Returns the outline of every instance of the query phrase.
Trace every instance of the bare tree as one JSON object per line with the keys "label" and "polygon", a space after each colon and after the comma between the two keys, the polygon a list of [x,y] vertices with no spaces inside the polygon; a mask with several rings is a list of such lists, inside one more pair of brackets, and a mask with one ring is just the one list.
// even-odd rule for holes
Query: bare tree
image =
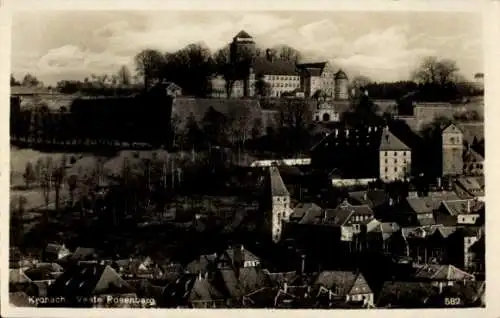
{"label": "bare tree", "polygon": [[181,136],[180,130],[181,130],[182,119],[181,118],[177,113],[173,113],[171,119],[172,140],[172,141],[174,145],[180,145],[181,143],[179,139],[179,136]]}
{"label": "bare tree", "polygon": [[294,48],[291,47],[287,45],[280,45],[274,48],[277,54],[279,59],[284,61],[291,62],[297,62],[300,60],[301,56],[300,52]]}
{"label": "bare tree", "polygon": [[28,162],[26,165],[24,174],[23,175],[24,180],[25,182],[26,188],[30,188],[30,187],[35,180],[36,182],[36,176],[35,171],[31,162]]}
{"label": "bare tree", "polygon": [[159,51],[155,50],[148,49],[142,51],[135,56],[135,62],[138,74],[143,77],[143,81],[145,89],[147,89],[153,79],[157,78],[162,67],[164,61],[164,57]]}
{"label": "bare tree", "polygon": [[233,86],[236,80],[237,80],[236,71],[234,66],[230,59],[230,49],[228,45],[216,51],[213,57],[217,73],[221,74],[225,81],[225,87],[227,98],[231,97]]}
{"label": "bare tree", "polygon": [[75,192],[77,188],[78,184],[78,176],[74,174],[70,175],[69,175],[66,180],[67,183],[70,200],[70,206],[72,207],[74,204]]}
{"label": "bare tree", "polygon": [[351,82],[351,88],[360,89],[364,88],[369,84],[373,82],[371,79],[366,76],[361,75],[353,78]]}
{"label": "bare tree", "polygon": [[[53,189],[53,163],[51,157],[47,157],[42,161],[41,172],[41,178],[40,183],[42,191],[47,211],[49,209],[50,199],[50,195]],[[44,214],[48,217],[48,211]]]}
{"label": "bare tree", "polygon": [[456,74],[459,70],[457,66],[455,61],[448,59],[442,59],[440,60],[436,57],[431,56],[424,58],[420,65],[414,72],[413,76],[415,80],[421,83],[428,84],[433,84],[444,85],[454,81]]}
{"label": "bare tree", "polygon": [[240,146],[244,146],[244,145],[248,138],[250,138],[252,126],[252,112],[250,108],[246,107],[238,107],[236,108],[232,108],[228,114],[229,130],[231,140],[236,143]]}
{"label": "bare tree", "polygon": [[64,183],[65,175],[65,171],[66,159],[64,155],[61,161],[53,170],[53,186],[55,194],[55,209],[59,211],[60,201],[60,197],[61,189]]}

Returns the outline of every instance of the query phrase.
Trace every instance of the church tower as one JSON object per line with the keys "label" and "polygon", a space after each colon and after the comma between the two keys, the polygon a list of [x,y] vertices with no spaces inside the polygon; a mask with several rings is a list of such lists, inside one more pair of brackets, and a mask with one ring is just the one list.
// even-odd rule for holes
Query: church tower
{"label": "church tower", "polygon": [[290,206],[291,200],[290,195],[282,179],[278,169],[275,165],[269,168],[270,178],[271,202],[271,212],[269,216],[270,225],[270,229],[272,240],[276,243],[281,240],[283,225],[284,221],[288,221],[292,211]]}
{"label": "church tower", "polygon": [[442,152],[442,176],[454,176],[461,175],[463,171],[463,134],[461,130],[453,124],[451,124],[445,128],[442,132],[441,136]]}

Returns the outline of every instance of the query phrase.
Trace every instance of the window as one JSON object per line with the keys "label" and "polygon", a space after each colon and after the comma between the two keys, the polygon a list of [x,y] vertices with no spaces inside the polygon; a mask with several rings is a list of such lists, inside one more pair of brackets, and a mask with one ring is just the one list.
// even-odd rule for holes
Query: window
{"label": "window", "polygon": [[388,156],[388,152],[385,152],[385,156]]}
{"label": "window", "polygon": [[394,170],[394,172],[397,172],[397,167],[395,167]]}
{"label": "window", "polygon": [[395,163],[397,163],[397,159],[395,157],[394,162]]}
{"label": "window", "polygon": [[386,166],[385,171],[386,172],[388,172],[388,168]]}
{"label": "window", "polygon": [[388,160],[386,158],[385,161],[386,165],[388,162]]}
{"label": "window", "polygon": [[397,152],[394,152],[394,156],[397,156]]}

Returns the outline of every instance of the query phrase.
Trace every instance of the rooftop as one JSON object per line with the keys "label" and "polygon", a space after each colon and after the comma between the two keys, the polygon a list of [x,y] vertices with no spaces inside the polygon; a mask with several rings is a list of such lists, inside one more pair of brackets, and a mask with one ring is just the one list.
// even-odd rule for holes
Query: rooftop
{"label": "rooftop", "polygon": [[408,151],[411,149],[406,145],[400,140],[392,133],[391,133],[387,127],[385,128],[384,129],[381,138],[379,151]]}
{"label": "rooftop", "polygon": [[273,197],[276,196],[289,196],[289,193],[283,181],[279,172],[278,168],[272,165],[269,169],[270,176],[271,190],[271,194]]}

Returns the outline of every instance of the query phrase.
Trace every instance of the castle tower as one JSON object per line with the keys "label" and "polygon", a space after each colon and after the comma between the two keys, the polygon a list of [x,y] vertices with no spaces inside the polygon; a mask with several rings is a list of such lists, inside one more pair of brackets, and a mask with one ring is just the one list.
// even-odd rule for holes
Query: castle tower
{"label": "castle tower", "polygon": [[[233,65],[237,66],[239,69],[241,66],[242,74],[243,78],[244,96],[250,96],[250,86],[249,79],[251,62],[255,54],[256,50],[256,46],[254,41],[252,37],[246,32],[242,30],[234,37],[230,45],[230,59]],[[247,68],[244,71],[243,68]]]}
{"label": "castle tower", "polygon": [[280,175],[278,168],[276,166],[272,166],[269,168],[270,178],[271,202],[270,224],[270,228],[273,242],[277,242],[280,241],[282,235],[283,221],[288,221],[289,217],[292,212],[290,205],[291,200],[290,195]]}
{"label": "castle tower", "polygon": [[452,124],[445,128],[442,132],[441,136],[442,154],[442,176],[454,176],[461,175],[463,171],[463,134],[461,130],[457,127]]}
{"label": "castle tower", "polygon": [[345,72],[340,69],[339,70],[335,75],[334,80],[335,84],[334,91],[334,99],[337,100],[347,100],[349,99],[348,84],[348,78]]}

